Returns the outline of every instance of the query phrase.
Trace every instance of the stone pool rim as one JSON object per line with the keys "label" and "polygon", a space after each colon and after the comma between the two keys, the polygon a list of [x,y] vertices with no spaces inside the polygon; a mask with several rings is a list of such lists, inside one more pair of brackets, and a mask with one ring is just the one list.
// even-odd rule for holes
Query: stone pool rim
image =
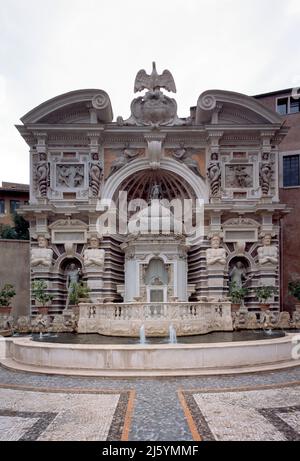
{"label": "stone pool rim", "polygon": [[80,376],[123,377],[215,375],[247,373],[295,367],[300,365],[300,360],[292,360],[291,353],[295,334],[288,334],[284,337],[266,340],[203,344],[113,345],[72,344],[37,342],[29,338],[12,338],[6,339],[6,354],[0,360],[3,366],[16,370],[38,373]]}

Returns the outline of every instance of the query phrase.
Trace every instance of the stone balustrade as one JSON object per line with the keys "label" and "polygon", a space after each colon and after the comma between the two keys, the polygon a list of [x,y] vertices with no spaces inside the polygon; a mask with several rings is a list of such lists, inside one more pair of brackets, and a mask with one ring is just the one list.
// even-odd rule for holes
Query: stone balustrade
{"label": "stone balustrade", "polygon": [[78,333],[91,333],[96,332],[102,334],[116,336],[127,336],[138,337],[141,326],[144,325],[147,336],[155,337],[159,337],[168,335],[170,325],[173,325],[176,330],[178,336],[184,336],[200,334],[204,334],[213,331],[232,331],[231,305],[229,302],[211,303],[207,302],[183,303],[178,302],[160,303],[116,303],[94,304],[80,304],[80,311],[78,325]]}

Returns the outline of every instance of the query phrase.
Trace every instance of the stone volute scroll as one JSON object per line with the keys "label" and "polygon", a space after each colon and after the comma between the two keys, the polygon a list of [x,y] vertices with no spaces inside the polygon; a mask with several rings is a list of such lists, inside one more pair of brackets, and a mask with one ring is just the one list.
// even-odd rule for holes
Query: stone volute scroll
{"label": "stone volute scroll", "polygon": [[34,268],[38,266],[43,266],[50,269],[52,265],[53,255],[53,250],[49,248],[48,247],[48,241],[44,236],[40,235],[37,238],[38,242],[38,246],[37,248],[33,247],[31,250],[31,267]]}
{"label": "stone volute scroll", "polygon": [[272,244],[272,235],[270,234],[261,234],[263,246],[262,245],[259,249],[258,247],[258,254],[259,264],[262,266],[266,265],[270,265],[277,266],[279,261],[278,254],[278,250],[277,246],[273,245]]}
{"label": "stone volute scroll", "polygon": [[221,236],[218,234],[214,234],[211,238],[211,248],[207,249],[206,252],[207,267],[216,266],[220,266],[224,267],[226,264],[226,251],[224,248],[220,247],[221,241]]}

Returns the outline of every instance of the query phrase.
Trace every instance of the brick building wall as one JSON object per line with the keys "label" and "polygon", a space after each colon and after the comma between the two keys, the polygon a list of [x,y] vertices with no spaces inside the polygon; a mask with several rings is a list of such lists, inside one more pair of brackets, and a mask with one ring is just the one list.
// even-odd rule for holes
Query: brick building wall
{"label": "brick building wall", "polygon": [[[283,122],[289,128],[289,132],[280,145],[280,154],[281,156],[279,165],[280,187],[280,201],[288,205],[291,211],[282,221],[281,236],[282,252],[281,257],[282,265],[281,269],[282,273],[282,308],[289,311],[293,310],[295,302],[294,298],[288,295],[288,282],[292,279],[300,279],[300,186],[284,187],[283,178],[283,159],[285,155],[300,155],[300,112],[292,114],[282,115]],[[261,103],[273,110],[277,110],[277,100],[281,98],[290,97],[293,91],[290,89],[268,94],[255,96]]]}

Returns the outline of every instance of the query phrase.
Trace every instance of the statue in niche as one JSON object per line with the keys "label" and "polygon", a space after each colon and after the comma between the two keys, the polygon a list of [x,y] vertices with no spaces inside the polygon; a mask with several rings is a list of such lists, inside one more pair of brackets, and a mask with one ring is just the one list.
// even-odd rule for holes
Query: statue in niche
{"label": "statue in niche", "polygon": [[184,144],[180,144],[180,149],[174,151],[173,153],[173,157],[177,160],[183,163],[196,174],[196,175],[201,176],[201,174],[199,168],[198,162],[191,157],[194,151],[194,149],[188,149],[184,147]]}
{"label": "statue in niche", "polygon": [[207,175],[210,183],[211,195],[212,197],[216,197],[219,195],[221,187],[221,171],[220,164],[218,158],[218,154],[214,152],[211,156],[211,159],[208,165],[207,170]]}
{"label": "statue in niche", "polygon": [[139,155],[139,151],[130,149],[128,143],[120,155],[113,161],[111,166],[110,175],[114,174],[117,171],[126,165],[131,161],[135,159]]}
{"label": "statue in niche", "polygon": [[93,266],[97,266],[100,268],[98,269],[103,269],[104,265],[105,255],[105,250],[101,249],[99,249],[99,239],[96,237],[91,237],[90,240],[90,248],[84,250],[84,266],[87,267]]}
{"label": "statue in niche", "polygon": [[207,266],[213,266],[217,264],[224,266],[225,266],[226,262],[226,252],[224,248],[220,248],[221,239],[219,235],[214,235],[211,240],[211,248],[210,248],[206,250],[206,254]]}
{"label": "statue in niche", "polygon": [[272,243],[272,237],[270,234],[266,234],[263,238],[263,246],[259,248],[258,247],[258,252],[259,264],[262,265],[269,264],[274,265],[278,265],[278,248],[274,245],[270,244]]}
{"label": "statue in niche", "polygon": [[162,198],[162,190],[160,185],[156,183],[152,186],[151,190],[150,195],[151,200],[158,200]]}
{"label": "statue in niche", "polygon": [[66,305],[66,309],[68,309],[70,301],[70,296],[72,292],[74,284],[78,284],[80,280],[81,270],[77,267],[75,263],[72,263],[67,267],[66,272],[67,277],[66,284],[67,292],[68,292]]}
{"label": "statue in niche", "polygon": [[246,269],[244,265],[241,261],[237,261],[230,271],[229,275],[231,284],[235,284],[237,288],[242,288],[250,278],[251,277],[247,277],[247,273]]}
{"label": "statue in niche", "polygon": [[38,187],[41,197],[47,197],[47,190],[49,186],[49,175],[50,171],[49,169],[49,165],[47,161],[47,154],[45,153],[41,153],[39,157],[39,161],[36,167],[36,176]]}
{"label": "statue in niche", "polygon": [[40,266],[44,266],[50,268],[52,264],[53,254],[53,250],[49,248],[48,247],[48,242],[46,238],[44,236],[40,235],[37,240],[38,240],[38,248],[32,248],[31,251],[31,267]]}
{"label": "statue in niche", "polygon": [[90,163],[89,178],[89,185],[92,191],[92,193],[93,197],[97,197],[99,193],[101,182],[103,169],[99,161],[99,157],[98,153],[93,153],[92,156],[92,162]]}
{"label": "statue in niche", "polygon": [[270,163],[262,163],[260,169],[260,175],[259,173],[260,180],[260,184],[262,191],[262,193],[265,197],[269,194],[272,176],[272,167]]}

